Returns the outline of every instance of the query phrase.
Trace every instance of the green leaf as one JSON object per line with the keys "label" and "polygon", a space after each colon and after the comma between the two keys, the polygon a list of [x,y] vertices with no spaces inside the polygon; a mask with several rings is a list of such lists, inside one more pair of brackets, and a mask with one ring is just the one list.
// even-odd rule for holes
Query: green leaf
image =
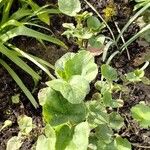
{"label": "green leaf", "polygon": [[98,30],[101,26],[101,24],[98,18],[94,16],[89,16],[91,17],[88,17],[87,21],[87,25],[89,29],[94,30]]}
{"label": "green leaf", "polygon": [[25,115],[21,116],[18,117],[18,122],[17,120],[19,127],[19,128],[21,132],[21,134],[26,135],[28,135],[32,130],[33,126],[32,122],[32,118]]}
{"label": "green leaf", "polygon": [[96,130],[96,135],[97,139],[105,143],[106,144],[108,144],[112,142],[113,140],[113,133],[112,129],[107,126],[107,124],[103,124],[99,125],[95,130]]}
{"label": "green leaf", "polygon": [[42,150],[40,149],[45,150],[56,150],[52,148],[51,147],[51,146],[53,143],[51,140],[44,135],[40,135],[37,140],[36,149],[37,150]]}
{"label": "green leaf", "polygon": [[146,85],[150,85],[150,79],[144,76],[144,77],[141,78],[142,83]]}
{"label": "green leaf", "polygon": [[45,99],[46,99],[45,103],[43,107],[43,113],[44,119],[46,122],[52,124],[50,125],[56,126],[61,124],[66,123],[69,121],[73,123],[78,123],[84,120],[86,115],[86,109],[84,104],[83,103],[77,104],[72,104],[67,101],[59,92],[52,90],[54,89],[48,88],[47,93]]}
{"label": "green leaf", "polygon": [[141,36],[142,37],[149,43],[150,43],[150,28],[148,31],[143,33]]}
{"label": "green leaf", "polygon": [[137,82],[141,81],[144,76],[144,74],[145,74],[143,70],[138,69],[134,70],[134,71],[127,74],[126,75],[126,79],[131,82]]}
{"label": "green leaf", "polygon": [[11,15],[9,19],[19,20],[30,15],[32,12],[32,10],[28,9],[27,9],[26,5],[25,7],[23,7],[19,9]]}
{"label": "green leaf", "polygon": [[45,150],[55,150],[56,136],[54,129],[48,124],[45,126],[45,135],[40,135],[38,138],[36,146],[36,150],[42,150],[40,149]]}
{"label": "green leaf", "polygon": [[67,125],[63,125],[63,126],[56,128],[57,141],[56,142],[56,150],[65,150],[65,149],[69,143],[72,139],[73,134],[73,130],[68,126]]}
{"label": "green leaf", "polygon": [[106,64],[105,64],[101,66],[101,72],[104,77],[105,78],[110,81],[118,80],[117,79],[117,73],[115,69],[110,66]]}
{"label": "green leaf", "polygon": [[138,104],[134,106],[134,108],[133,106],[131,110],[132,116],[136,121],[138,121],[141,127],[146,128],[150,127],[150,107],[145,105],[146,104]]}
{"label": "green leaf", "polygon": [[124,124],[124,119],[116,112],[111,112],[113,113],[109,114],[109,119],[110,127],[116,130],[119,130]]}
{"label": "green leaf", "polygon": [[16,55],[15,54],[15,53],[7,48],[7,47],[0,43],[0,52],[5,55],[17,65],[26,72],[33,77],[33,79],[37,80],[38,81],[41,77],[29,66],[20,58]]}
{"label": "green leaf", "polygon": [[101,140],[98,140],[97,145],[97,149],[100,150],[120,150],[116,148],[115,145],[114,141],[110,142],[112,143],[107,144]]}
{"label": "green leaf", "polygon": [[67,52],[69,53],[67,53],[61,57],[61,58],[56,61],[55,66],[55,73],[58,78],[66,79],[67,78],[64,68],[65,64],[68,60],[73,58],[75,55],[75,53]]}
{"label": "green leaf", "polygon": [[82,76],[76,75],[77,76],[73,76],[68,82],[61,79],[58,79],[47,82],[47,85],[51,87],[53,89],[60,92],[66,100],[67,99],[70,103],[74,104],[78,104],[82,102],[85,98],[85,97],[88,93],[90,91],[90,87],[88,81],[85,80]]}
{"label": "green leaf", "polygon": [[95,83],[95,88],[99,91],[101,92],[102,95],[105,91],[109,91],[110,89],[110,87],[108,83],[104,81],[99,81],[99,80]]}
{"label": "green leaf", "polygon": [[117,99],[112,101],[112,106],[110,107],[115,108],[123,107],[124,103],[125,102],[121,99]]}
{"label": "green leaf", "polygon": [[64,0],[58,0],[58,2],[59,10],[63,13],[69,16],[76,16],[76,15],[81,9],[81,4],[79,0],[66,0],[68,1]]}
{"label": "green leaf", "polygon": [[67,146],[65,150],[87,150],[89,141],[88,138],[89,138],[90,130],[89,126],[87,122],[83,122],[79,124],[75,127],[73,137],[71,141],[68,146]]}
{"label": "green leaf", "polygon": [[126,139],[121,138],[123,137],[117,136],[119,137],[116,137],[115,141],[115,145],[117,149],[118,150],[131,150],[131,146],[130,142]]}
{"label": "green leaf", "polygon": [[103,102],[106,107],[112,107],[112,96],[110,92],[109,91],[105,91],[103,94]]}
{"label": "green leaf", "polygon": [[93,100],[95,101],[90,101],[86,103],[88,110],[88,116],[87,120],[91,127],[92,126],[93,128],[99,125],[100,124],[105,124],[109,122],[109,117],[104,106],[99,102],[101,101],[97,101]]}
{"label": "green leaf", "polygon": [[68,53],[66,54],[62,57],[56,62],[55,67],[56,68],[55,72],[58,78],[61,78],[65,80],[69,80],[74,75],[80,75],[84,77],[87,81],[91,82],[96,76],[98,72],[98,68],[96,64],[94,62],[94,58],[91,54],[90,52],[86,51],[80,51],[76,54],[72,53]]}
{"label": "green leaf", "polygon": [[13,96],[12,96],[11,100],[12,98],[12,103],[17,104],[20,102],[20,94],[17,94]]}
{"label": "green leaf", "polygon": [[[38,11],[39,13],[41,14],[38,14],[38,17],[40,20],[48,25],[50,24],[50,18],[48,12],[47,13],[46,9],[43,8],[43,9],[41,8],[43,7],[38,6],[36,3],[31,0],[29,0],[25,1],[29,4],[34,12]],[[40,12],[44,11],[42,10],[46,10],[45,11],[45,13],[41,13]]]}
{"label": "green leaf", "polygon": [[19,149],[23,143],[21,140],[22,139],[16,136],[14,136],[10,138],[7,143],[7,146],[6,150],[19,150]]}
{"label": "green leaf", "polygon": [[5,33],[6,34],[1,35],[0,39],[4,42],[8,41],[8,40],[13,38],[17,36],[21,36],[19,35],[24,36],[22,35],[26,36],[31,37],[38,39],[43,40],[54,43],[55,44],[59,45],[65,48],[67,48],[67,47],[63,42],[56,38],[42,33],[29,28],[22,25],[23,26],[16,27],[12,29]]}
{"label": "green leaf", "polygon": [[49,92],[49,87],[47,87],[42,89],[41,89],[38,94],[38,99],[41,106],[43,106],[46,102],[47,96],[48,90]]}
{"label": "green leaf", "polygon": [[89,39],[89,43],[92,47],[97,48],[102,48],[103,45],[104,47],[105,36],[101,35],[97,36],[93,36],[93,37]]}

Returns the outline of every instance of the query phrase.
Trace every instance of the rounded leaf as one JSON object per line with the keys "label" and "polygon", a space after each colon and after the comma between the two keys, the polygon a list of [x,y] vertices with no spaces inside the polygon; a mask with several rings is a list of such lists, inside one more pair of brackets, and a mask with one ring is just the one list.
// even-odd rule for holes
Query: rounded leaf
{"label": "rounded leaf", "polygon": [[69,16],[76,16],[76,15],[81,9],[81,4],[79,0],[58,0],[58,2],[59,10],[63,13]]}
{"label": "rounded leaf", "polygon": [[72,104],[67,101],[61,94],[61,93],[50,88],[50,89],[47,95],[46,102],[43,107],[43,113],[44,119],[48,124],[49,122],[52,126],[56,126],[61,124],[66,123],[69,121],[73,123],[78,123],[84,120],[86,115],[86,109],[84,104],[83,103],[77,104]]}
{"label": "rounded leaf", "polygon": [[124,124],[124,119],[116,112],[112,112],[109,116],[109,120],[111,128],[116,129],[114,130],[119,130]]}
{"label": "rounded leaf", "polygon": [[103,66],[102,64],[101,71],[101,72],[105,79],[112,81],[117,80],[117,73],[115,69],[110,66],[106,64],[104,64]]}
{"label": "rounded leaf", "polygon": [[96,30],[100,28],[101,24],[98,18],[94,16],[90,16],[87,20],[87,25],[89,29]]}
{"label": "rounded leaf", "polygon": [[59,79],[53,80],[47,83],[51,88],[55,90],[60,92],[63,96],[64,98],[68,100],[68,102],[69,102],[73,104],[78,104],[82,102],[85,98],[88,93],[89,93],[90,89],[90,87],[88,81],[83,78],[82,76],[76,75],[77,76],[73,76],[68,82],[61,79]]}
{"label": "rounded leaf", "polygon": [[71,53],[68,54],[68,53],[63,56],[56,62],[55,67],[55,72],[58,78],[61,78],[65,80],[69,80],[75,75],[80,75],[84,78],[89,82],[91,82],[96,76],[98,72],[98,68],[94,61],[94,58],[90,52],[83,50],[81,52],[80,50],[77,54]]}

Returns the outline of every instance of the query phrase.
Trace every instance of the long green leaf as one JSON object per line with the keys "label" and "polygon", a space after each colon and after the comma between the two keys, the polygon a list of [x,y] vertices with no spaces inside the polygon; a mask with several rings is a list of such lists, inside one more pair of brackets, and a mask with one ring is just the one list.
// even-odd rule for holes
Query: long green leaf
{"label": "long green leaf", "polygon": [[26,7],[23,7],[19,9],[10,16],[10,19],[20,20],[21,19],[24,17],[26,17],[32,14],[32,11],[30,10]]}
{"label": "long green leaf", "polygon": [[[46,66],[52,69],[52,70],[55,70],[55,67],[51,64],[50,63],[36,56],[30,54],[28,54],[29,56],[36,60],[36,61],[43,65]],[[14,52],[16,56],[17,55],[18,57],[25,57],[22,54],[16,51],[16,52]],[[9,43],[8,45],[9,47],[14,47],[12,44]],[[14,49],[15,50],[15,49]],[[27,53],[26,53],[27,54]]]}
{"label": "long green leaf", "polygon": [[10,20],[0,26],[0,30],[2,30],[7,27],[10,26],[18,26],[23,25],[23,24],[13,19],[11,20]]}
{"label": "long green leaf", "polygon": [[10,39],[14,38],[14,37],[22,35],[23,37],[23,35],[25,36],[32,37],[34,38],[43,40],[54,43],[55,44],[59,45],[67,49],[67,47],[63,42],[58,39],[47,35],[29,28],[24,26],[21,26],[14,28],[10,30],[1,36],[0,35],[0,39],[4,42],[8,41]]}
{"label": "long green leaf", "polygon": [[6,2],[4,4],[2,18],[2,23],[6,22],[9,17],[10,10],[13,2],[13,0],[6,0]]}
{"label": "long green leaf", "polygon": [[16,73],[11,69],[9,65],[7,65],[1,58],[0,60],[0,64],[2,64],[12,77],[18,85],[22,90],[33,105],[35,108],[38,108],[38,104],[34,98],[31,93],[23,83]]}
{"label": "long green leaf", "polygon": [[137,17],[141,15],[144,11],[150,7],[150,3],[146,5],[137,12],[127,23],[123,28],[118,36],[116,40],[117,43],[118,41],[124,32],[135,19],[137,19]]}
{"label": "long green leaf", "polygon": [[125,43],[123,45],[121,48],[122,51],[128,46],[141,35],[148,30],[150,30],[150,24],[147,25],[141,29],[138,33],[131,38]]}
{"label": "long green leaf", "polygon": [[[45,23],[49,25],[49,15],[46,11],[45,13],[39,14],[37,15],[40,20]],[[31,0],[27,0],[26,3],[29,4],[34,12],[42,8],[43,7],[38,6],[36,3]]]}
{"label": "long green leaf", "polygon": [[21,59],[17,56],[16,56],[14,52],[10,50],[2,44],[0,42],[0,52],[6,56],[11,60],[22,69],[26,72],[33,77],[33,80],[34,78],[37,82],[41,77],[30,67]]}
{"label": "long green leaf", "polygon": [[47,67],[44,66],[38,62],[35,58],[24,52],[18,48],[12,45],[10,45],[11,48],[17,52],[19,52],[16,54],[20,57],[22,57],[26,58],[32,62],[44,71],[51,79],[55,79],[55,77],[51,74],[47,68]]}

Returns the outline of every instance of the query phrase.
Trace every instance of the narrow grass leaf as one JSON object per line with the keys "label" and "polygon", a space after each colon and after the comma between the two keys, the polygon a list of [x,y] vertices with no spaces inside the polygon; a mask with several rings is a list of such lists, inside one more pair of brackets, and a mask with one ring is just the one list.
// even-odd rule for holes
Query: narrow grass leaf
{"label": "narrow grass leaf", "polygon": [[38,104],[34,98],[31,93],[23,83],[16,73],[11,69],[9,65],[7,65],[1,58],[0,61],[0,65],[1,63],[4,67],[9,73],[18,85],[22,90],[27,97],[33,105],[36,109],[38,106]]}

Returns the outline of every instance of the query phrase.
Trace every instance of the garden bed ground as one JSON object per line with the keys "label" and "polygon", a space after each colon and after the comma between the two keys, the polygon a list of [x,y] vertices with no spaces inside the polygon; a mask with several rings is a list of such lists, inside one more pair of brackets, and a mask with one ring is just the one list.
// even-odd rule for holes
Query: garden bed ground
{"label": "garden bed ground", "polygon": [[[4,121],[9,119],[13,122],[12,126],[1,131],[0,134],[0,150],[5,150],[7,141],[13,136],[17,135],[19,131],[17,123],[17,116],[24,114],[28,115],[28,116],[32,117],[33,121],[37,126],[32,132],[30,136],[24,142],[20,150],[26,150],[30,149],[37,140],[37,136],[40,132],[40,131],[43,126],[41,108],[37,109],[34,109],[27,98],[24,95],[16,84],[4,68],[0,65],[0,125],[2,125]],[[136,85],[130,85],[130,94],[126,97],[124,107],[119,110],[121,116],[125,118],[125,127],[121,129],[119,133],[122,137],[126,137],[133,145],[133,150],[143,150],[150,149],[150,130],[142,129],[135,123],[131,117],[129,112],[130,108],[141,101],[150,102],[150,87],[141,83]],[[54,64],[56,60],[62,56],[66,51],[60,47],[48,44],[46,49],[35,41],[31,39],[20,38],[20,39],[15,40],[16,44],[23,43],[19,47],[26,51],[42,58],[53,64]],[[113,66],[117,69],[120,74],[131,71],[134,67],[135,68],[140,66],[134,64],[136,60],[138,64],[138,58],[144,51],[150,47],[145,48],[137,43],[139,42],[135,42],[129,46],[131,60],[129,61],[125,53],[124,53],[113,60]],[[123,11],[117,12],[121,13],[117,15],[115,19],[120,23],[120,26],[127,20],[131,13],[127,16],[126,11],[132,12],[132,6],[131,10],[127,10],[129,5],[127,1],[116,1],[117,6],[118,4],[118,9],[124,7]],[[16,68],[16,71],[26,85],[31,91],[33,87],[32,79],[18,68]],[[34,95],[37,99],[37,94],[40,89],[45,86],[44,82],[48,79],[46,75],[42,72],[42,80],[38,84],[34,91]],[[57,35],[59,37],[62,32],[61,22],[55,26],[57,21],[55,21],[62,18],[53,18],[53,29]],[[126,33],[125,38],[128,38],[137,32],[139,26],[135,25],[131,25]],[[20,98],[21,102],[18,104],[12,104],[11,97],[16,94],[20,94]],[[102,9],[107,3],[100,3],[97,5],[94,0],[89,0],[94,3],[98,9]],[[64,39],[67,45],[71,47],[70,51],[76,51],[77,47],[71,43],[67,43],[67,39]],[[146,71],[146,76],[150,78],[150,66]],[[100,57],[96,57],[96,62],[101,65]],[[39,69],[32,64],[33,68]],[[106,30],[104,34],[109,34]],[[115,29],[111,23],[110,21],[110,25]],[[15,65],[10,63],[13,67]],[[86,6],[82,5],[87,9]]]}

